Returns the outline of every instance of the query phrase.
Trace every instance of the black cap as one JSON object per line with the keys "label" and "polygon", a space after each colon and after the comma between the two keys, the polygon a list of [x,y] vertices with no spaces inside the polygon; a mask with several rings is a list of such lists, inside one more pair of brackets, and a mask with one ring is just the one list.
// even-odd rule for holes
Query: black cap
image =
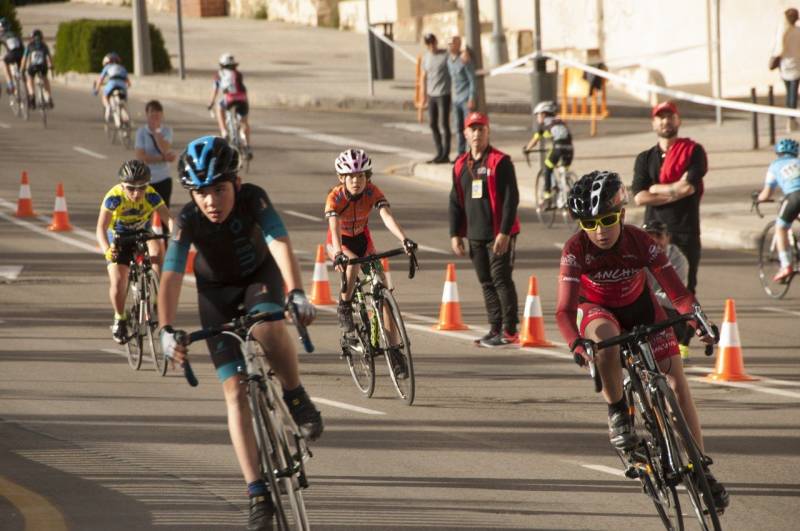
{"label": "black cap", "polygon": [[649,233],[664,234],[669,232],[667,227],[665,223],[661,221],[657,220],[653,220],[643,225],[642,229]]}
{"label": "black cap", "polygon": [[425,33],[423,36],[423,42],[427,45],[428,45],[434,42],[439,42],[434,34],[429,32],[430,33]]}

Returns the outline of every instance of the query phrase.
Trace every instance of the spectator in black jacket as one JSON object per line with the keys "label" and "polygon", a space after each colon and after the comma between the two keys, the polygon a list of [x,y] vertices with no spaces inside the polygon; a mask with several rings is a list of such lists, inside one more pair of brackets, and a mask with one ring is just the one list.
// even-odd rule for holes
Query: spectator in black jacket
{"label": "spectator in black jacket", "polygon": [[463,238],[468,240],[470,257],[482,287],[490,328],[490,332],[475,343],[486,347],[495,347],[519,342],[518,325],[518,304],[515,286],[512,278],[516,236],[521,228],[517,214],[519,194],[514,167],[510,157],[489,145],[489,120],[483,113],[473,112],[466,117],[464,133],[470,150],[456,158],[454,166],[449,209],[451,244],[453,252],[460,257],[466,254]]}

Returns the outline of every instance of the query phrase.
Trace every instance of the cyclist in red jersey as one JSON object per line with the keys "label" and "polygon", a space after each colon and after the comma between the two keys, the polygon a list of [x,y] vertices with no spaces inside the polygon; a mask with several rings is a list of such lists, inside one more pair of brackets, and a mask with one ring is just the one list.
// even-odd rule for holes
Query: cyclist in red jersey
{"label": "cyclist in red jersey", "polygon": [[[556,313],[557,324],[572,352],[587,361],[586,346],[615,336],[640,324],[651,324],[667,319],[665,314],[648,285],[645,268],[650,270],[680,313],[689,313],[696,299],[684,286],[660,246],[644,231],[634,226],[624,224],[626,191],[618,175],[612,172],[595,171],[582,177],[569,193],[568,203],[571,213],[582,229],[566,242],[562,252],[559,279],[559,298]],[[608,405],[610,442],[620,451],[631,450],[638,442],[623,393],[619,346],[597,351],[595,361],[603,383],[603,395]],[[679,355],[678,342],[672,330],[668,329],[649,337],[656,360],[676,394],[683,413],[700,448],[704,452],[701,426]],[[717,507],[723,509],[730,503],[725,487],[708,472],[709,484]],[[700,341],[712,343],[711,337],[703,336]]]}

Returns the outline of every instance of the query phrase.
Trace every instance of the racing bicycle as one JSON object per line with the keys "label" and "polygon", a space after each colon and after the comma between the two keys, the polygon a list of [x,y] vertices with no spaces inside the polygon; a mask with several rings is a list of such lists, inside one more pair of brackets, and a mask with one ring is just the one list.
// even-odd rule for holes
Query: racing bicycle
{"label": "racing bicycle", "polygon": [[[261,471],[268,484],[274,507],[278,530],[307,531],[310,527],[304,501],[303,492],[309,485],[304,463],[313,456],[304,438],[293,419],[283,398],[283,392],[274,372],[265,361],[265,354],[260,344],[252,335],[254,327],[273,316],[272,311],[253,314],[245,314],[221,326],[208,328],[189,333],[177,330],[174,337],[178,343],[187,346],[193,342],[220,335],[230,336],[239,342],[246,366],[240,370],[240,376],[247,384],[247,392],[258,449]],[[306,329],[301,323],[295,305],[289,303],[286,308],[296,326],[302,343],[306,352],[313,352],[314,348]],[[183,366],[185,376],[190,385],[197,386],[198,382],[189,362],[185,359]]]}
{"label": "racing bicycle", "polygon": [[[235,107],[223,109],[227,137],[231,145],[236,149],[239,154],[240,166],[244,168],[245,173],[249,173],[251,154],[250,147],[247,142],[245,137],[243,128],[241,126],[241,117]],[[213,103],[208,109],[211,117],[216,119]]]}
{"label": "racing bicycle", "polygon": [[[536,212],[540,222],[548,227],[552,227],[558,214],[564,223],[570,223],[571,219],[567,202],[569,192],[577,179],[577,175],[560,161],[553,170],[551,178],[551,194],[550,198],[545,198],[545,148],[541,146],[535,150],[540,153],[540,168],[535,179],[534,198]],[[529,154],[533,151],[523,149],[527,164],[531,167]]]}
{"label": "racing bicycle", "polygon": [[[777,236],[775,230],[775,220],[770,220],[763,230],[758,242],[759,258],[759,278],[766,295],[778,299],[782,298],[787,293],[793,279],[800,270],[800,233],[794,228],[788,231],[789,247],[791,255],[791,263],[794,273],[785,280],[777,282],[772,280],[781,268],[777,247]],[[758,192],[752,192],[751,212],[755,211],[759,217],[763,219],[764,215],[760,210],[760,203],[773,203],[774,200],[758,201]]]}
{"label": "racing bicycle", "polygon": [[[629,452],[618,451],[627,478],[639,480],[644,492],[652,501],[666,530],[684,530],[683,515],[677,489],[680,484],[685,488],[697,519],[703,530],[721,530],[719,515],[723,510],[715,506],[705,471],[712,462],[708,456],[703,455],[688,426],[676,397],[655,359],[648,337],[681,322],[695,320],[705,332],[718,341],[719,332],[716,326],[711,324],[699,306],[695,304],[691,313],[682,315],[651,325],[638,325],[630,331],[595,344],[586,349],[589,360],[589,371],[594,380],[596,392],[602,391],[602,382],[594,362],[594,356],[599,350],[618,345],[625,375],[623,389],[639,439],[639,445]],[[710,355],[713,351],[713,346],[707,344],[705,354]],[[581,365],[584,359],[576,354],[575,361]]]}
{"label": "racing bicycle", "polygon": [[[107,136],[112,144],[116,144],[118,141],[127,149],[131,149],[133,145],[133,140],[131,131],[132,127],[130,116],[125,99],[121,88],[113,88],[107,98],[108,104],[110,107],[109,118],[104,120],[104,128]],[[93,85],[93,92],[96,96],[98,90],[97,86]]]}
{"label": "racing bicycle", "polygon": [[159,278],[152,266],[147,244],[151,240],[166,240],[169,236],[156,234],[147,229],[121,235],[116,238],[114,244],[119,247],[131,244],[136,245],[133,257],[129,265],[128,284],[125,306],[129,316],[129,329],[126,344],[129,365],[135,370],[140,370],[146,346],[150,349],[154,369],[163,376],[167,373],[167,364],[157,335],[158,325],[158,314],[157,309]]}
{"label": "racing bicycle", "polygon": [[[45,84],[42,72],[36,72],[34,76],[34,92],[35,106],[40,112],[43,126],[47,128],[47,112],[51,102],[45,96]],[[52,94],[49,94],[49,98],[52,98]]]}
{"label": "racing bicycle", "polygon": [[[360,265],[361,274],[356,277],[352,301],[352,308],[354,328],[353,332],[343,332],[340,339],[341,350],[349,371],[358,389],[368,398],[373,395],[375,387],[375,358],[383,356],[388,364],[391,381],[398,395],[408,405],[412,405],[415,397],[415,376],[410,342],[399,307],[390,289],[385,285],[381,259],[407,253],[404,247],[380,253],[347,260],[347,265]],[[419,265],[412,250],[409,254],[409,278],[413,278]],[[346,272],[341,272],[342,292],[346,289]]]}
{"label": "racing bicycle", "polygon": [[9,103],[12,111],[15,116],[28,120],[29,116],[27,90],[23,73],[17,63],[10,63],[12,81],[14,88],[13,94],[9,94]]}

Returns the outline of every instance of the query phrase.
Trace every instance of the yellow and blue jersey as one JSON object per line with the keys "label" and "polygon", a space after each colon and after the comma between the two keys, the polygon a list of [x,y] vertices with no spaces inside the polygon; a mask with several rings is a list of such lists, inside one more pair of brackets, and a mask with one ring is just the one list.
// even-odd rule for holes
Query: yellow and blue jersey
{"label": "yellow and blue jersey", "polygon": [[122,184],[118,184],[108,191],[102,202],[101,208],[111,212],[112,216],[109,230],[114,233],[122,233],[145,229],[149,227],[152,214],[165,204],[161,197],[152,186],[148,185],[145,192],[140,200],[134,201],[128,198]]}

